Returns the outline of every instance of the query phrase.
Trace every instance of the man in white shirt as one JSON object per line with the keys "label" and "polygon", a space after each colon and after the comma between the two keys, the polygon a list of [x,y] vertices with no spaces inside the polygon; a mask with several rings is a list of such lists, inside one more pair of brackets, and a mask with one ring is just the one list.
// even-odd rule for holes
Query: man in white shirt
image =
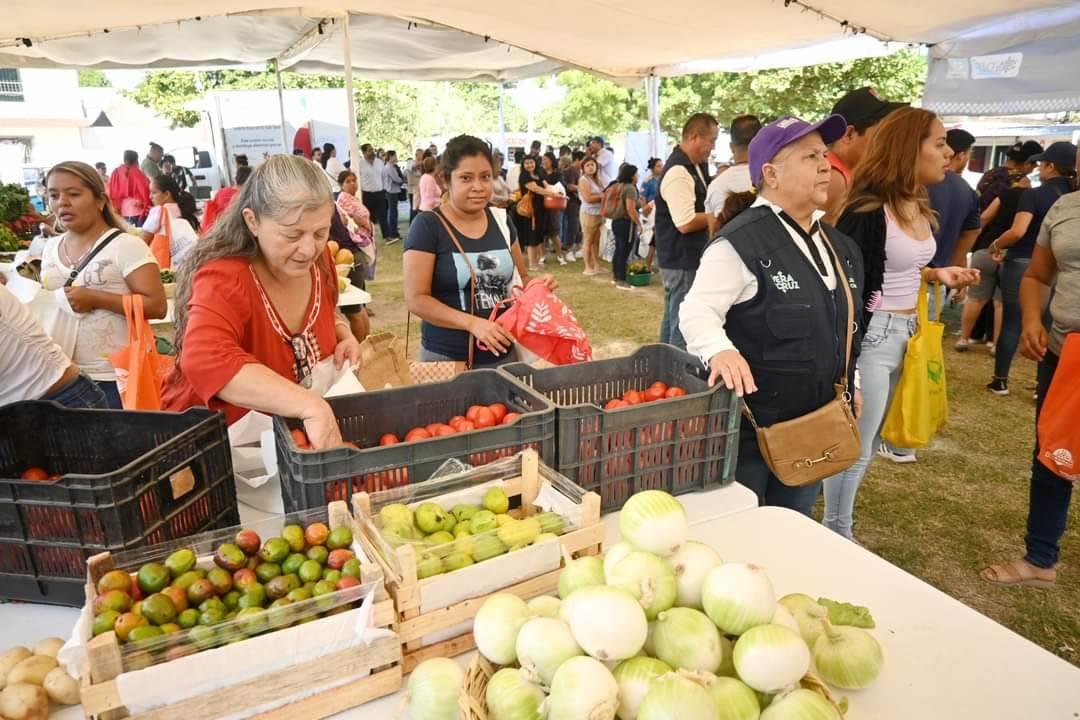
{"label": "man in white shirt", "polygon": [[[710,369],[709,385],[720,381],[744,399],[761,428],[807,415],[833,400],[842,377],[853,385],[854,363],[847,351],[847,333],[861,313],[853,298],[861,298],[862,258],[855,242],[820,221],[828,194],[830,166],[826,145],[843,136],[847,124],[837,115],[813,125],[789,116],[762,128],[749,146],[748,169],[759,199],[734,218],[703,254],[695,280],[680,309],[680,324],[689,352],[703,359]],[[757,493],[760,504],[784,506],[810,515],[821,483],[792,488],[781,483],[761,455],[754,427],[744,419],[738,453],[737,480]],[[856,415],[861,402],[857,391],[854,400]]]}
{"label": "man in white shirt", "polygon": [[589,154],[596,158],[598,166],[598,176],[601,182],[602,186],[606,188],[618,175],[618,164],[612,151],[606,147],[604,138],[600,136],[596,136],[589,141],[588,148]]}
{"label": "man in white shirt", "polygon": [[396,234],[389,229],[387,219],[387,202],[383,178],[384,162],[377,157],[373,146],[369,143],[365,143],[360,148],[362,156],[357,164],[357,170],[361,191],[361,200],[370,213],[373,222],[378,222],[384,240],[387,245],[397,242]]}
{"label": "man in white shirt", "polygon": [[706,211],[713,216],[720,216],[728,196],[749,191],[752,187],[748,167],[748,149],[751,142],[761,128],[761,121],[754,115],[742,115],[733,119],[729,131],[731,139],[730,146],[734,164],[717,175],[709,185],[706,198]]}

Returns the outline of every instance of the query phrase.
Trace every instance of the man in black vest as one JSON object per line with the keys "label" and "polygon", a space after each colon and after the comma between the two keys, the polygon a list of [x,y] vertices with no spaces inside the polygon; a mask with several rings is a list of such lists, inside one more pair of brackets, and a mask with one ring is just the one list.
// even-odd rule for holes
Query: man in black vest
{"label": "man in black vest", "polygon": [[[711,369],[710,385],[720,380],[744,398],[762,428],[805,415],[832,401],[846,365],[850,384],[856,361],[845,359],[848,326],[860,313],[857,306],[850,307],[833,259],[838,258],[853,298],[861,298],[862,260],[856,244],[821,220],[828,193],[830,165],[826,145],[844,134],[846,122],[837,115],[812,125],[797,118],[786,117],[763,128],[749,145],[749,169],[757,200],[723,228],[702,258],[700,271],[681,308],[680,320],[690,352],[702,358]],[[736,479],[757,493],[760,504],[786,506],[810,515],[821,483],[796,488],[785,486],[773,475],[761,455],[753,428],[744,418],[740,439]],[[856,391],[855,408],[860,409],[861,399]]]}
{"label": "man in black vest", "polygon": [[665,292],[665,305],[659,341],[685,349],[687,344],[679,325],[679,308],[692,284],[715,221],[705,210],[705,201],[710,180],[707,162],[715,146],[719,131],[717,119],[710,115],[699,113],[692,116],[683,127],[682,139],[665,162],[657,194],[654,238]]}

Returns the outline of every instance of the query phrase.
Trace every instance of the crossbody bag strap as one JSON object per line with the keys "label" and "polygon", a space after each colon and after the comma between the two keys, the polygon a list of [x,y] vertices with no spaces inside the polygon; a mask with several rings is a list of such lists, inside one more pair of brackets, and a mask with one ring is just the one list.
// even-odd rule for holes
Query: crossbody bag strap
{"label": "crossbody bag strap", "polygon": [[[476,305],[477,278],[472,264],[448,220],[438,208],[433,213],[443,225],[454,246],[462,256],[469,270],[471,280],[470,285],[470,303],[469,314],[474,316]],[[468,361],[467,368],[472,370],[474,359],[474,338],[469,332],[468,353]]]}
{"label": "crossbody bag strap", "polygon": [[846,393],[852,353],[855,324],[855,306],[847,275],[843,268],[843,264],[835,247],[829,238],[824,226],[819,225],[819,232],[831,252],[837,276],[837,285],[842,285],[848,308],[848,316],[844,370],[840,384]]}
{"label": "crossbody bag strap", "polygon": [[64,287],[71,287],[78,276],[89,264],[96,256],[100,252],[117,237],[124,233],[120,230],[115,230],[99,244],[90,250],[77,267],[72,270],[67,280],[64,284]]}

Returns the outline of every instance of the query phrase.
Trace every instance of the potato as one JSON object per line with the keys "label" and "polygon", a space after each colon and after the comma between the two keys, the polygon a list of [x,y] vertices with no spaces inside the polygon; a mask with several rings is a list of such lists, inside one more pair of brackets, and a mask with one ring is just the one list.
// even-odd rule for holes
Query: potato
{"label": "potato", "polygon": [[7,720],[47,720],[49,711],[49,699],[44,689],[34,685],[23,683],[11,683],[0,694],[0,715]]}
{"label": "potato", "polygon": [[7,676],[15,665],[32,656],[31,652],[28,648],[21,646],[17,646],[10,649],[0,656],[0,691],[6,686]]}
{"label": "potato", "polygon": [[50,699],[57,704],[66,705],[74,705],[80,703],[80,687],[78,682],[69,675],[63,667],[56,667],[46,675],[43,686]]}
{"label": "potato", "polygon": [[12,669],[7,678],[8,684],[21,683],[27,683],[41,687],[47,674],[58,664],[55,658],[44,656],[33,656],[20,662]]}
{"label": "potato", "polygon": [[59,650],[61,649],[65,642],[62,638],[50,637],[39,642],[33,649],[33,654],[36,655],[57,658]]}

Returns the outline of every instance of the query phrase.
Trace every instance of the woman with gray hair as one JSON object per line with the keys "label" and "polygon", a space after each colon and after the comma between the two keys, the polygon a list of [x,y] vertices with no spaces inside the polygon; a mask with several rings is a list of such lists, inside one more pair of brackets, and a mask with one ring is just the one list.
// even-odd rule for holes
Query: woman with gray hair
{"label": "woman with gray hair", "polygon": [[302,158],[276,154],[257,168],[209,234],[194,246],[180,271],[176,299],[176,368],[162,390],[163,409],[178,411],[201,404],[224,413],[230,425],[251,410],[301,419],[314,449],[340,445],[341,434],[333,413],[320,392],[333,363],[339,370],[346,360],[358,362],[359,345],[344,317],[336,309],[338,293],[335,268],[326,248],[335,207],[329,182],[322,170]]}

